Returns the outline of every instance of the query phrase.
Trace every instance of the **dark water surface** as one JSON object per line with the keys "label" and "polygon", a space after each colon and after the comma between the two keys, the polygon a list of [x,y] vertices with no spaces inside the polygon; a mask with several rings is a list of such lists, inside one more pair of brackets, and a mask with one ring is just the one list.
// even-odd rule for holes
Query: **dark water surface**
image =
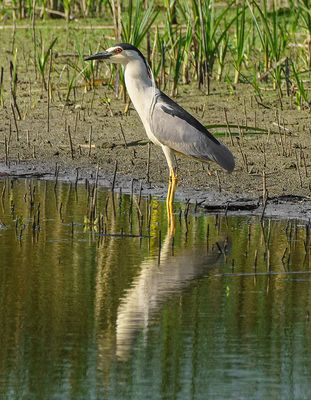
{"label": "dark water surface", "polygon": [[[101,189],[92,198],[92,187],[59,183],[27,180],[0,180],[0,399],[300,399],[311,399],[311,278],[309,260],[310,244],[305,222],[265,220],[263,225],[255,218],[196,215],[184,205],[176,205],[176,234],[174,240],[167,234],[165,203],[111,193]],[[97,197],[97,219],[90,223],[90,204],[94,204]]]}

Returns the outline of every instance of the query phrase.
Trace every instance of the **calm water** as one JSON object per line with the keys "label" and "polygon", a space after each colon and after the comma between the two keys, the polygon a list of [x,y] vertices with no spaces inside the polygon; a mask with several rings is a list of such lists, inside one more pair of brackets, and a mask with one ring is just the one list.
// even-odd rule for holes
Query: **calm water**
{"label": "calm water", "polygon": [[305,223],[267,220],[262,225],[254,218],[194,215],[185,205],[176,205],[176,234],[173,241],[167,234],[165,207],[161,202],[114,194],[99,189],[97,195],[97,221],[89,223],[89,206],[92,202],[92,187],[59,183],[24,180],[0,180],[0,399],[289,399],[311,399],[311,278],[308,252],[310,248]]}

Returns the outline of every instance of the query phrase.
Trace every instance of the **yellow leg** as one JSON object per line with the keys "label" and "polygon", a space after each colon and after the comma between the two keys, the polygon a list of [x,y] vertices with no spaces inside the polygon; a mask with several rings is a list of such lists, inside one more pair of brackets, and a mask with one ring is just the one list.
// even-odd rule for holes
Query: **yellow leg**
{"label": "yellow leg", "polygon": [[175,220],[173,206],[174,198],[177,185],[177,176],[173,168],[171,168],[170,171],[169,183],[166,204],[167,208],[168,224],[170,229],[170,233],[173,235],[175,231]]}
{"label": "yellow leg", "polygon": [[170,204],[171,192],[172,184],[171,177],[169,177],[168,191],[167,194],[166,202],[167,212],[168,217],[170,213]]}

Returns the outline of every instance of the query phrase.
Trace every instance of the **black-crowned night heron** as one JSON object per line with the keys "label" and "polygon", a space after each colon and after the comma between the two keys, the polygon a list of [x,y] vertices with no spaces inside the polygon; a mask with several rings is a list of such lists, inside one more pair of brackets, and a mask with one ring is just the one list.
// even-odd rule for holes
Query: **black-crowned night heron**
{"label": "black-crowned night heron", "polygon": [[85,60],[107,60],[112,63],[123,65],[125,69],[124,73],[126,87],[131,100],[142,121],[149,139],[155,144],[161,146],[166,158],[169,169],[169,182],[167,198],[166,202],[169,222],[173,222],[173,204],[177,181],[177,167],[174,153],[183,154],[204,162],[212,160],[231,173],[235,165],[232,153],[221,143],[195,118],[156,87],[151,69],[143,55],[135,46],[125,43],[120,43],[102,52],[86,57]]}

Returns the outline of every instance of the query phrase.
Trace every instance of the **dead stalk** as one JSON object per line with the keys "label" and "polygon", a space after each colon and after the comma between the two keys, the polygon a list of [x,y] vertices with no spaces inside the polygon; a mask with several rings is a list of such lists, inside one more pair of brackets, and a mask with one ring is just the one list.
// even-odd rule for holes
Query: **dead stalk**
{"label": "dead stalk", "polygon": [[228,120],[227,113],[227,111],[225,107],[224,110],[225,117],[227,128],[229,135],[231,143],[231,144],[234,148],[234,143],[233,141],[232,134]]}
{"label": "dead stalk", "polygon": [[90,126],[89,135],[89,148],[88,157],[92,156],[91,155],[92,143],[92,125]]}
{"label": "dead stalk", "polygon": [[71,158],[74,159],[74,152],[72,140],[71,131],[69,124],[67,128],[67,129],[69,140],[71,154]]}
{"label": "dead stalk", "polygon": [[129,147],[127,145],[127,144],[123,128],[121,123],[120,122],[120,127],[122,136],[124,141],[125,148]]}
{"label": "dead stalk", "polygon": [[51,85],[50,81],[51,77],[52,61],[52,50],[50,50],[50,55],[49,66],[47,84],[47,132],[50,132],[50,110],[51,92]]}
{"label": "dead stalk", "polygon": [[116,178],[118,163],[116,159],[115,164],[115,166],[113,179],[111,191],[113,192],[114,191]]}

